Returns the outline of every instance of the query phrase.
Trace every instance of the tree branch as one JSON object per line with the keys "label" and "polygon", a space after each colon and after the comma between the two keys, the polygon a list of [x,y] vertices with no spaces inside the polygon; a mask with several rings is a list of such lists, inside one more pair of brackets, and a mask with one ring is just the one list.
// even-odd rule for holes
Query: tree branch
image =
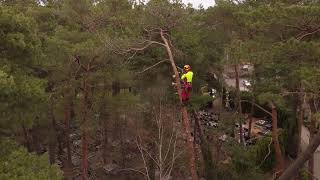
{"label": "tree branch", "polygon": [[320,31],[320,27],[318,27],[318,28],[311,32],[304,34],[297,38],[299,40],[301,40],[306,37],[310,35],[312,35]]}
{"label": "tree branch", "polygon": [[170,60],[167,59],[160,61],[153,65],[137,73],[138,74],[144,73],[144,72],[149,70],[160,64],[164,62],[168,61]]}
{"label": "tree branch", "polygon": [[272,117],[272,113],[267,110],[259,105],[253,102],[246,100],[241,100],[241,102],[245,102],[250,103],[257,107]]}

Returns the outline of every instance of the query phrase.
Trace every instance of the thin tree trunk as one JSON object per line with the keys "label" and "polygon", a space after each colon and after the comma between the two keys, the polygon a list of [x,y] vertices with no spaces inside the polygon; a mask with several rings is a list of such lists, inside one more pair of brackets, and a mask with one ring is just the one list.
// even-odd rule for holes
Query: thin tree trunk
{"label": "thin tree trunk", "polygon": [[289,180],[305,163],[307,161],[312,158],[312,157],[314,153],[317,149],[320,144],[320,132],[318,132],[314,137],[312,141],[309,144],[306,150],[295,160],[293,164],[290,165],[278,179],[279,180]]}
{"label": "thin tree trunk", "polygon": [[41,145],[39,141],[37,129],[38,127],[36,124],[34,127],[30,129],[30,135],[31,135],[33,151],[34,151],[39,154],[41,153]]}
{"label": "thin tree trunk", "polygon": [[[303,123],[304,115],[304,111],[302,105],[303,107],[303,103],[304,102],[300,101],[299,110],[299,116],[297,121],[298,129],[297,147],[295,148],[297,148],[296,153],[297,151],[297,155],[301,154],[301,136]],[[299,170],[296,173],[295,179],[298,180],[302,179],[301,178]]]}
{"label": "thin tree trunk", "polygon": [[67,158],[65,162],[65,175],[68,180],[70,180],[72,179],[72,175],[71,168],[72,170],[71,154],[70,136],[70,128],[71,110],[71,104],[72,104],[69,99],[69,97],[66,98],[64,113],[64,117],[65,131],[65,141],[67,152]]}
{"label": "thin tree trunk", "polygon": [[107,162],[107,157],[109,152],[108,151],[108,127],[109,127],[107,119],[106,118],[102,121],[104,121],[103,129],[104,131],[103,136],[104,134],[103,139],[103,161],[105,165]]}
{"label": "thin tree trunk", "polygon": [[[103,129],[103,141],[102,139],[103,145],[103,161],[105,165],[107,162],[107,158],[109,153],[108,150],[108,130],[109,126],[108,115],[106,111],[106,103],[105,99],[107,90],[106,83],[106,81],[104,81],[104,88],[102,97],[103,101],[100,111],[101,113],[101,117],[103,121],[103,125],[102,123]],[[111,93],[114,94],[114,92]]]}
{"label": "thin tree trunk", "polygon": [[299,99],[300,106],[299,104],[299,111],[298,124],[297,122],[298,126],[298,137],[297,150],[297,154],[299,155],[301,151],[301,135],[303,123],[304,115],[304,107],[303,109],[304,99],[303,90],[301,86],[300,90]]}
{"label": "thin tree trunk", "polygon": [[89,89],[87,83],[87,78],[88,74],[86,74],[83,83],[84,98],[83,101],[83,111],[82,130],[82,137],[81,146],[82,154],[81,152],[82,157],[81,166],[82,176],[82,180],[87,180],[88,178],[88,134],[87,130],[88,122],[87,124],[88,118],[88,105],[89,107],[88,101]]}
{"label": "thin tree trunk", "polygon": [[181,95],[182,91],[181,84],[178,71],[177,70],[171,49],[167,39],[164,34],[162,29],[160,33],[160,34],[163,41],[171,63],[172,69],[174,71],[175,77],[175,82],[177,87],[177,91],[179,95],[179,97],[181,108],[182,118],[183,116],[184,133],[187,139],[187,150],[189,157],[189,166],[192,179],[193,180],[197,180],[198,178],[196,168],[195,156],[194,152],[193,139],[191,135],[191,129],[190,122],[186,106],[183,106],[182,97]]}
{"label": "thin tree trunk", "polygon": [[[241,118],[242,114],[242,111],[240,90],[239,73],[239,64],[236,64],[235,66],[236,82],[236,90],[237,100],[237,104],[238,108],[237,109],[240,116]],[[244,140],[243,133],[243,129],[241,119],[239,122],[239,128],[240,138],[240,142],[241,144],[245,143],[242,141]]]}
{"label": "thin tree trunk", "polygon": [[82,156],[82,162],[81,167],[82,171],[82,175],[81,179],[83,180],[87,180],[88,178],[88,144],[87,131],[85,130],[83,130],[82,135],[82,140],[81,138],[82,142],[81,144]]}
{"label": "thin tree trunk", "polygon": [[[314,104],[314,99],[311,99],[309,103],[312,116],[311,123],[309,131],[310,132],[309,143],[314,139],[314,136],[316,132],[316,119],[317,121],[315,114],[317,112]],[[308,164],[308,168],[309,174],[308,172],[309,180],[313,180],[314,178],[314,154],[312,154],[309,160]]]}
{"label": "thin tree trunk", "polygon": [[[154,160],[150,158],[149,159],[148,164],[149,170],[149,174],[150,180],[156,180],[155,171],[156,173],[156,164]],[[156,147],[155,143],[151,142],[150,142],[149,146],[150,150],[149,151],[151,155],[151,157],[156,157]]]}
{"label": "thin tree trunk", "polygon": [[282,173],[284,169],[285,165],[281,150],[279,141],[278,137],[277,116],[277,112],[276,108],[273,103],[271,103],[272,113],[272,139],[275,151],[276,161],[276,177],[279,177]]}
{"label": "thin tree trunk", "polygon": [[[295,114],[298,114],[297,121],[297,125],[298,133],[296,149],[297,157],[301,152],[301,137],[303,122],[304,115],[303,102],[303,91],[302,87],[300,87],[299,100],[299,104],[297,109],[297,113]],[[294,178],[296,180],[297,180],[301,179],[300,174],[298,169]]]}
{"label": "thin tree trunk", "polygon": [[[314,154],[312,154],[309,160],[308,165],[308,172],[309,170],[308,176],[309,178],[307,179],[312,180],[314,179]],[[316,121],[316,117],[313,116],[311,121],[310,132],[309,130],[310,134],[309,143],[314,139]]]}
{"label": "thin tree trunk", "polygon": [[25,142],[25,146],[26,146],[28,151],[31,152],[32,151],[31,142],[30,141],[28,129],[26,128],[24,124],[22,124],[22,128],[24,136]]}
{"label": "thin tree trunk", "polygon": [[53,108],[51,102],[50,105],[48,112],[48,119],[51,120],[51,128],[49,124],[49,128],[50,130],[49,145],[49,153],[48,151],[49,156],[49,160],[50,164],[54,164],[56,159],[56,152],[57,140],[57,136],[56,123],[53,111]]}
{"label": "thin tree trunk", "polygon": [[254,97],[252,101],[253,103],[251,103],[251,110],[249,115],[249,119],[248,132],[248,138],[251,138],[252,124],[253,120],[254,116],[253,118],[254,110],[254,104],[253,105],[254,102]]}
{"label": "thin tree trunk", "polygon": [[124,124],[126,120],[126,119],[119,118],[120,122],[118,123],[120,123],[120,127],[118,127],[120,139],[120,149],[121,153],[122,161],[121,163],[122,167],[126,167],[126,159],[125,144],[124,126]]}
{"label": "thin tree trunk", "polygon": [[64,158],[63,156],[64,152],[63,151],[63,145],[64,139],[62,138],[64,138],[61,132],[58,132],[57,136],[58,144],[58,160],[63,163],[64,162]]}

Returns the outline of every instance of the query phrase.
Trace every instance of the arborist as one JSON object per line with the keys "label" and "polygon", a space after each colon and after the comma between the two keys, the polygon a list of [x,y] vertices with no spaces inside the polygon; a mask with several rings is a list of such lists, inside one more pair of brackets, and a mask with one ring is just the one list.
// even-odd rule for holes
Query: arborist
{"label": "arborist", "polygon": [[181,96],[182,96],[182,100],[183,102],[187,102],[189,99],[192,87],[193,72],[191,70],[191,66],[189,65],[184,65],[183,70],[184,70],[184,74],[181,76],[181,80],[183,81],[182,91]]}

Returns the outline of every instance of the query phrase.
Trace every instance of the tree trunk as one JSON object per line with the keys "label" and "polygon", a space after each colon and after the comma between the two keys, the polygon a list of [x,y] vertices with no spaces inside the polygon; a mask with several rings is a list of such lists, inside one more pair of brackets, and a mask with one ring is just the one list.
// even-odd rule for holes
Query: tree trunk
{"label": "tree trunk", "polygon": [[[314,136],[316,132],[316,122],[317,120],[315,114],[317,111],[317,110],[314,103],[314,99],[310,99],[310,101],[309,103],[312,116],[311,123],[309,131],[310,132],[309,143],[314,139]],[[312,154],[309,160],[308,164],[308,168],[309,174],[308,172],[309,180],[313,180],[314,178],[314,154]]]}
{"label": "tree trunk", "polygon": [[161,30],[160,34],[163,41],[171,63],[172,69],[175,75],[175,82],[177,87],[177,91],[179,95],[179,98],[181,107],[181,111],[183,119],[184,132],[185,136],[187,139],[187,151],[189,155],[189,165],[191,176],[192,176],[192,180],[197,180],[198,178],[196,168],[195,156],[194,152],[193,139],[191,135],[191,129],[190,122],[186,106],[183,106],[182,97],[181,95],[182,91],[181,84],[178,71],[177,70],[171,49],[167,39],[166,38],[163,32],[163,30]]}
{"label": "tree trunk", "polygon": [[[211,147],[210,149],[210,145],[207,140],[203,132],[203,130],[201,126],[200,119],[198,115],[194,110],[193,113],[193,114],[195,118],[195,126],[197,129],[199,133],[201,150],[203,159],[205,165],[206,179],[210,180],[214,180],[217,179],[217,175],[215,172],[215,165],[213,161]],[[217,147],[219,147],[218,145]]]}
{"label": "tree trunk", "polygon": [[28,130],[22,122],[22,128],[24,136],[24,140],[25,142],[24,143],[27,148],[27,149],[30,153],[32,150],[31,144],[29,136],[29,131]]}
{"label": "tree trunk", "polygon": [[30,129],[30,135],[31,135],[33,151],[34,151],[38,154],[40,154],[42,150],[38,135],[40,133],[37,131],[38,127],[36,124],[34,127]]}
{"label": "tree trunk", "polygon": [[[296,145],[297,151],[296,149],[297,155],[301,154],[301,136],[303,123],[304,115],[304,111],[302,105],[303,102],[300,101],[299,110],[298,115],[299,113],[299,116],[297,120],[298,130],[297,147]],[[300,180],[301,178],[300,173],[300,169],[296,172],[296,176],[295,178],[296,180]]]}
{"label": "tree trunk", "polygon": [[126,159],[125,144],[125,137],[126,139],[124,132],[124,124],[126,120],[127,119],[122,119],[121,117],[119,118],[120,122],[119,121],[120,126],[118,126],[119,130],[118,128],[120,140],[120,151],[122,159],[121,164],[122,167],[126,167]]}
{"label": "tree trunk", "polygon": [[302,153],[300,155],[294,162],[294,163],[289,166],[279,178],[278,180],[288,180],[304,165],[306,161],[307,161],[312,157],[314,153],[317,149],[320,144],[320,132],[318,132],[314,137],[314,138],[308,146],[306,150]]}
{"label": "tree trunk", "polygon": [[252,101],[253,103],[251,103],[251,110],[249,115],[249,119],[248,132],[248,138],[251,138],[252,124],[253,120],[254,116],[253,118],[254,111],[254,97]]}
{"label": "tree trunk", "polygon": [[57,135],[58,145],[58,160],[63,163],[64,161],[64,159],[63,154],[64,154],[63,150],[63,146],[64,138],[60,130]]}
{"label": "tree trunk", "polygon": [[113,81],[112,84],[112,96],[115,96],[119,94],[120,92],[120,82],[118,81]]}
{"label": "tree trunk", "polygon": [[300,90],[299,99],[299,114],[298,121],[297,126],[298,124],[298,138],[297,149],[297,153],[299,156],[301,149],[301,133],[303,124],[304,114],[304,107],[303,109],[304,99],[303,90],[301,86]]}
{"label": "tree trunk", "polygon": [[68,96],[66,99],[64,112],[64,116],[65,132],[65,141],[67,152],[67,158],[64,164],[65,164],[65,175],[68,180],[71,180],[72,178],[72,171],[71,173],[72,166],[71,153],[70,136],[70,127],[71,111],[71,107],[72,101],[71,103]]}
{"label": "tree trunk", "polygon": [[276,108],[273,103],[271,103],[272,113],[272,139],[275,151],[276,161],[276,177],[279,177],[282,173],[284,169],[285,165],[284,160],[282,156],[282,154],[278,137],[277,116],[277,112]]}
{"label": "tree trunk", "polygon": [[104,121],[103,128],[104,131],[103,136],[103,161],[105,165],[107,162],[107,157],[109,153],[108,150],[108,127],[109,127],[107,119],[106,118],[102,121]]}
{"label": "tree trunk", "polygon": [[53,111],[53,108],[51,102],[50,105],[48,112],[48,119],[51,120],[51,126],[49,125],[50,132],[49,143],[49,149],[48,147],[49,153],[48,151],[49,157],[49,161],[51,165],[55,163],[56,157],[56,152],[57,140],[57,136],[56,123]]}
{"label": "tree trunk", "polygon": [[[301,152],[301,136],[303,123],[304,115],[303,103],[304,97],[302,93],[303,93],[303,91],[302,87],[300,87],[299,100],[299,104],[297,110],[298,117],[297,120],[297,124],[298,134],[297,141],[296,152],[298,156]],[[295,179],[297,180],[301,179],[300,175],[299,170],[296,172]]]}
{"label": "tree trunk", "polygon": [[85,78],[83,82],[83,91],[84,95],[83,104],[83,112],[82,129],[82,133],[81,148],[82,152],[81,153],[82,157],[81,166],[82,175],[81,179],[83,180],[87,180],[88,178],[88,134],[87,130],[88,122],[88,116],[89,104],[88,100],[89,92],[89,88],[87,84],[87,80],[88,74],[86,74],[84,78]]}
{"label": "tree trunk", "polygon": [[[102,128],[103,126],[103,136],[102,143],[103,153],[102,151],[103,157],[103,161],[105,165],[107,162],[107,158],[109,153],[110,154],[108,151],[108,130],[109,126],[108,115],[106,111],[106,103],[105,99],[107,90],[106,81],[105,79],[104,84],[105,84],[104,87],[103,94],[102,96],[103,102],[100,109],[101,115],[101,117],[103,121]],[[112,95],[114,95],[114,92],[112,92]],[[113,88],[112,88],[113,90],[115,89]]]}
{"label": "tree trunk", "polygon": [[87,131],[85,130],[83,130],[82,135],[82,144],[81,142],[82,158],[81,164],[82,174],[81,179],[83,180],[87,180],[88,178],[88,144]]}
{"label": "tree trunk", "polygon": [[[149,174],[150,180],[156,180],[156,172],[157,166],[154,160],[150,158],[149,159],[147,163],[148,163],[149,170]],[[151,155],[151,157],[156,157],[156,144],[152,142],[150,142],[149,145],[149,149],[150,149],[149,151]]]}
{"label": "tree trunk", "polygon": [[[308,178],[309,180],[313,180],[314,178],[314,154],[312,154],[309,160],[308,165],[308,169],[309,173],[308,174]],[[314,114],[311,121],[310,132],[309,130],[310,134],[309,143],[314,139],[314,137],[316,126],[315,128],[316,122],[316,117],[314,117]]]}
{"label": "tree trunk", "polygon": [[298,126],[298,139],[297,150],[297,154],[300,154],[301,152],[301,136],[303,123],[304,115],[304,110],[302,109],[302,105],[301,103],[299,113],[298,124],[297,122]]}
{"label": "tree trunk", "polygon": [[[239,73],[239,64],[236,64],[235,66],[236,82],[236,88],[237,102],[237,106],[238,106],[237,110],[241,118],[242,114],[242,111],[240,90]],[[241,145],[242,144],[244,143],[243,139],[244,141],[243,131],[242,122],[240,121],[242,121],[240,118],[239,125],[240,141]]]}

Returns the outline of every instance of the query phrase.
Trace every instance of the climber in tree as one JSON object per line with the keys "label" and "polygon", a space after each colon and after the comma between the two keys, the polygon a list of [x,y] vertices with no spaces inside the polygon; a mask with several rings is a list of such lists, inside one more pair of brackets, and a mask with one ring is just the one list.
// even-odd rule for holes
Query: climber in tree
{"label": "climber in tree", "polygon": [[192,84],[193,72],[191,70],[191,66],[189,65],[184,65],[183,69],[184,71],[184,73],[181,77],[182,82],[183,80],[182,92],[181,97],[182,95],[182,100],[183,102],[187,102],[189,100],[190,94],[192,88]]}

